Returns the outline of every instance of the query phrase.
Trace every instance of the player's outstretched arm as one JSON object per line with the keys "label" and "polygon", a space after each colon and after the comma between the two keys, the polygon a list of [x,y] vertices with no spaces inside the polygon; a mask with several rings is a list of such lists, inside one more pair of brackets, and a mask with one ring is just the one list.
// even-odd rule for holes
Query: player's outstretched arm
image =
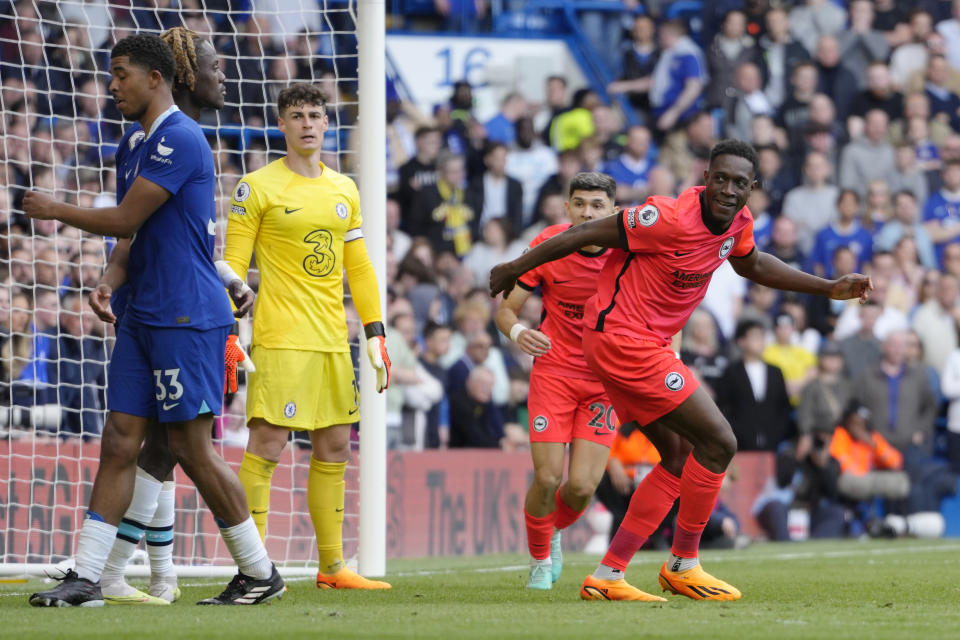
{"label": "player's outstretched arm", "polygon": [[532,356],[537,357],[545,355],[552,346],[549,337],[538,330],[528,328],[519,322],[518,313],[530,295],[530,292],[521,287],[516,287],[503,300],[497,309],[495,319],[498,329],[505,335],[518,344],[523,351]]}
{"label": "player's outstretched arm", "polygon": [[592,246],[599,246],[607,248],[624,248],[625,244],[620,234],[619,215],[612,215],[575,226],[533,247],[517,259],[496,265],[491,271],[490,278],[491,297],[503,292],[509,295],[520,276],[541,264],[562,258],[583,247]]}
{"label": "player's outstretched arm", "polygon": [[169,199],[171,195],[167,190],[141,176],[137,178],[120,203],[114,207],[102,208],[89,208],[79,207],[55,200],[51,196],[34,191],[26,192],[23,201],[23,209],[27,217],[35,219],[55,219],[88,232],[108,236],[121,238],[133,235],[147,219]]}
{"label": "player's outstretched arm", "polygon": [[858,298],[863,302],[867,299],[873,287],[870,277],[859,274],[850,274],[836,280],[827,280],[796,269],[786,264],[773,255],[755,250],[746,256],[729,258],[731,264],[738,274],[756,283],[777,289],[824,296],[839,300]]}
{"label": "player's outstretched arm", "polygon": [[117,319],[111,308],[110,301],[113,292],[125,283],[127,279],[127,267],[131,243],[129,239],[119,238],[110,254],[106,268],[100,278],[96,287],[89,295],[89,303],[91,308],[100,320],[113,324]]}

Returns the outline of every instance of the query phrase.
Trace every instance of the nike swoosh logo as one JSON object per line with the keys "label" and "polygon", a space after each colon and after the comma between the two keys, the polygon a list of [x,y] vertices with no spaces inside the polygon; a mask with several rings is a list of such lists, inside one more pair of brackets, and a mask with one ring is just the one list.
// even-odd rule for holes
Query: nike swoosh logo
{"label": "nike swoosh logo", "polygon": [[267,510],[259,510],[261,511],[255,510],[251,510],[251,514],[256,515],[266,514],[267,512]]}
{"label": "nike swoosh logo", "polygon": [[677,257],[682,257],[690,254],[694,251],[690,251],[682,253],[678,251],[675,251],[674,254]]}
{"label": "nike swoosh logo", "polygon": [[288,214],[296,212],[302,209],[303,207],[294,209],[286,208],[285,209],[285,214]]}
{"label": "nike swoosh logo", "polygon": [[561,284],[568,283],[573,281],[572,279],[564,280],[558,280],[554,277],[553,282],[555,284]]}
{"label": "nike swoosh logo", "polygon": [[169,405],[165,403],[163,403],[162,408],[164,411],[168,411],[176,407],[181,403],[177,402]]}
{"label": "nike swoosh logo", "polygon": [[338,512],[343,512],[344,510],[344,508],[336,508],[335,511]]}
{"label": "nike swoosh logo", "polygon": [[358,412],[358,407],[348,412],[348,415],[352,415]]}

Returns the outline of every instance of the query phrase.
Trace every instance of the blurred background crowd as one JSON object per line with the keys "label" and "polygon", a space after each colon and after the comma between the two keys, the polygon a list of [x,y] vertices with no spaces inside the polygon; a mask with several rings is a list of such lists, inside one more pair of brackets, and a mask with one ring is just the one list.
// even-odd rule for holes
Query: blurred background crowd
{"label": "blurred background crowd", "polygon": [[[740,450],[776,453],[776,476],[755,509],[771,538],[785,538],[790,506],[804,505],[813,535],[850,531],[850,508],[873,509],[875,497],[886,498],[884,511],[904,515],[936,511],[942,497],[956,491],[960,448],[960,2],[881,0],[671,2],[653,1],[538,3],[439,0],[388,3],[390,25],[414,31],[516,32],[518,21],[531,21],[531,4],[547,26],[561,11],[573,16],[605,83],[574,86],[566,75],[549,76],[533,101],[520,85],[505,92],[495,117],[477,118],[473,87],[465,79],[454,83],[448,99],[423,112],[387,79],[388,346],[394,374],[387,398],[389,444],[395,448],[484,447],[518,450],[527,446],[526,388],[532,360],[495,329],[486,284],[490,266],[517,256],[545,226],[564,222],[569,181],[579,171],[602,171],[617,179],[619,206],[642,202],[649,195],[672,196],[701,181],[711,146],[724,136],[748,140],[759,150],[760,176],[749,202],[758,247],[797,267],[830,278],[857,271],[872,275],[875,291],[865,305],[785,294],[745,282],[727,264],[712,277],[705,300],[684,331],[681,358],[696,371],[735,429]],[[351,173],[356,159],[356,74],[355,37],[349,11],[330,9],[321,25],[293,26],[225,1],[155,0],[141,8],[103,2],[1,2],[0,280],[0,423],[17,432],[97,435],[102,424],[104,369],[112,331],[89,314],[84,292],[97,283],[110,243],[53,223],[28,223],[18,210],[25,188],[47,188],[80,205],[113,203],[112,154],[123,129],[105,87],[110,43],[136,30],[185,25],[214,39],[227,76],[227,108],[204,117],[219,170],[221,217],[240,175],[262,166],[283,149],[273,133],[275,93],[294,79],[320,82],[330,101],[326,164]],[[606,481],[614,493],[627,494],[634,469],[652,461],[633,431],[620,436],[616,465]],[[523,309],[525,325],[537,326],[542,312],[535,296]],[[237,417],[222,424],[225,435],[240,433]],[[242,417],[242,392],[230,407]]]}

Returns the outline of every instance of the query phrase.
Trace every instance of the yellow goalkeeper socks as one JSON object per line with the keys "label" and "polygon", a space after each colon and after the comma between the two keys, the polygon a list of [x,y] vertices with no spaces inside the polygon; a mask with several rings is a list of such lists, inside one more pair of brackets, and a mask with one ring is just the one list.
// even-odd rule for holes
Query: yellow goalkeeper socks
{"label": "yellow goalkeeper socks", "polygon": [[339,463],[323,462],[311,457],[307,497],[309,512],[314,525],[319,556],[319,566],[322,573],[331,574],[343,567],[342,546],[342,527],[344,518],[345,488],[344,478],[346,466],[346,462]]}
{"label": "yellow goalkeeper socks", "polygon": [[249,510],[257,528],[261,541],[265,540],[266,525],[269,508],[271,479],[277,463],[265,459],[245,451],[238,475],[245,492]]}

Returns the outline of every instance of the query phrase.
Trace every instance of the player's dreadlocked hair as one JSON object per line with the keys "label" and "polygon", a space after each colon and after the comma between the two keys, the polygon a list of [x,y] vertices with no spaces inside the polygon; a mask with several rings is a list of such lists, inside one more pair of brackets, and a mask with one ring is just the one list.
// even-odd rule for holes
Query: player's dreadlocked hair
{"label": "player's dreadlocked hair", "polygon": [[130,62],[147,69],[148,71],[157,70],[168,84],[173,82],[176,65],[171,50],[158,36],[151,34],[135,34],[122,39],[115,44],[111,52],[111,58],[126,56],[130,58]]}
{"label": "player's dreadlocked hair", "polygon": [[712,164],[715,158],[722,155],[732,155],[741,157],[751,162],[755,176],[759,175],[759,162],[757,153],[753,146],[743,141],[735,139],[726,139],[717,143],[711,150],[709,158],[709,162]]}
{"label": "player's dreadlocked hair", "polygon": [[320,106],[326,113],[326,98],[322,90],[316,85],[305,83],[295,83],[281,90],[278,96],[277,110],[281,117],[282,117],[286,109],[292,106],[301,106],[305,105]]}
{"label": "player's dreadlocked hair", "polygon": [[570,183],[569,190],[569,194],[571,197],[576,190],[588,191],[604,191],[612,201],[615,200],[616,190],[616,182],[609,176],[599,172],[580,172],[574,176]]}
{"label": "player's dreadlocked hair", "polygon": [[199,37],[195,32],[184,27],[174,27],[162,33],[160,37],[169,47],[173,54],[176,66],[175,77],[175,84],[185,86],[191,91],[195,90],[196,74],[199,69],[196,47]]}

